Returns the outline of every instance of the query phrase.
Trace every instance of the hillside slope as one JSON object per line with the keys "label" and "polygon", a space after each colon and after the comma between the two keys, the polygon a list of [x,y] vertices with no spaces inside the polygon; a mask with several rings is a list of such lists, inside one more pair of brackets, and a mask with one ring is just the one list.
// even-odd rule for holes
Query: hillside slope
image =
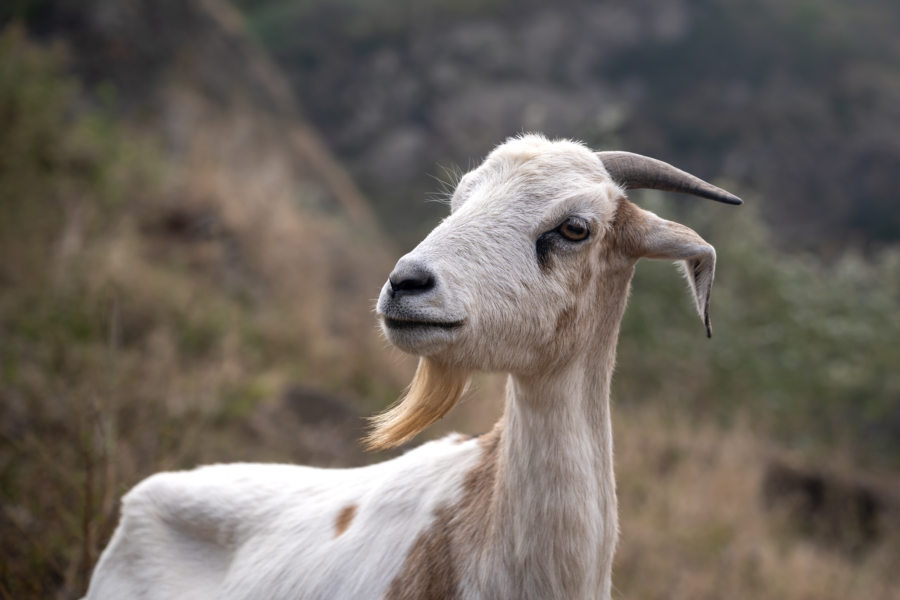
{"label": "hillside slope", "polygon": [[[403,207],[431,191],[435,184],[423,173],[442,175],[434,163],[462,165],[486,152],[503,137],[527,130],[583,139],[599,148],[622,148],[672,161],[705,177],[726,177],[744,192],[756,192],[766,207],[764,215],[784,246],[815,248],[833,254],[849,243],[868,248],[900,239],[900,213],[896,209],[895,175],[900,169],[900,53],[896,33],[900,27],[900,5],[892,0],[861,2],[786,0],[642,0],[630,2],[567,0],[555,3],[497,0],[488,2],[320,0],[298,3],[287,0],[233,0],[249,17],[256,34],[274,54],[339,155],[346,161],[391,225],[409,216]],[[424,206],[416,218],[435,217]]]}
{"label": "hillside slope", "polygon": [[0,462],[1,527],[6,533],[0,542],[0,596],[17,598],[80,597],[93,564],[117,520],[119,496],[138,480],[156,471],[224,460],[268,460],[347,465],[367,461],[355,443],[363,427],[359,415],[396,398],[410,365],[385,352],[370,305],[390,267],[391,245],[379,231],[362,196],[303,119],[280,76],[246,37],[227,6],[203,0],[176,3],[140,2],[39,2],[13,23],[0,11],[0,206]]}

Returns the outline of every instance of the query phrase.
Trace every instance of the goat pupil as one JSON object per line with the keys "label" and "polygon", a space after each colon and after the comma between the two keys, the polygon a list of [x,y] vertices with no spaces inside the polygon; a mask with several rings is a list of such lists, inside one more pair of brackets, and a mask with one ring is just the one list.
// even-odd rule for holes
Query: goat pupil
{"label": "goat pupil", "polygon": [[580,241],[587,237],[588,233],[588,230],[585,223],[581,219],[571,218],[566,220],[560,228],[560,233],[566,238],[572,241]]}

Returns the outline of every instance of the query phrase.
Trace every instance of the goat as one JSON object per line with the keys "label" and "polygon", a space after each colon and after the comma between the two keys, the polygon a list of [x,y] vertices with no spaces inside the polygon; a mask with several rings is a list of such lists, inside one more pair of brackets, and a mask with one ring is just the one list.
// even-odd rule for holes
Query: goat
{"label": "goat", "polygon": [[403,400],[376,418],[366,442],[372,449],[402,445],[446,413],[463,394],[471,373],[477,370],[508,373],[505,412],[492,431],[475,439],[454,435],[425,444],[395,459],[361,468],[334,470],[275,464],[211,465],[187,472],[161,473],[144,480],[124,497],[121,520],[93,575],[87,598],[368,599],[609,599],[612,563],[618,532],[609,396],[618,333],[635,265],[640,257],[681,260],[696,306],[709,335],[709,297],[715,269],[715,250],[691,229],[644,211],[625,198],[624,189],[647,187],[688,193],[736,205],[741,199],[663,162],[624,152],[593,152],[577,141],[552,141],[534,134],[509,139],[461,179],[451,199],[451,214],[397,264],[380,293],[377,309],[387,339],[402,350],[422,357],[409,389]]}

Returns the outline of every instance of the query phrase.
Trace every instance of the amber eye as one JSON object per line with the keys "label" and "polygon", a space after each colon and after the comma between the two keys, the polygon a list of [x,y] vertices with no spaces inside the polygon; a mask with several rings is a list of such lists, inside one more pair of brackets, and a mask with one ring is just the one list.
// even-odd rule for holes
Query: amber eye
{"label": "amber eye", "polygon": [[578,217],[569,217],[566,221],[561,224],[558,229],[559,233],[565,238],[571,241],[581,241],[587,238],[590,232],[586,221]]}

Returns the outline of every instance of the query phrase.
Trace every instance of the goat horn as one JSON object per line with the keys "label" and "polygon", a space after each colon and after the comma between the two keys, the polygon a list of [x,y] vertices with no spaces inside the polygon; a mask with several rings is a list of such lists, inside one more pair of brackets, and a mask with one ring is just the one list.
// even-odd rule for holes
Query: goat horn
{"label": "goat horn", "polygon": [[736,196],[722,189],[662,161],[641,155],[622,151],[604,151],[596,153],[611,177],[617,184],[626,189],[653,189],[691,194],[697,196],[732,205],[739,205],[744,202]]}

